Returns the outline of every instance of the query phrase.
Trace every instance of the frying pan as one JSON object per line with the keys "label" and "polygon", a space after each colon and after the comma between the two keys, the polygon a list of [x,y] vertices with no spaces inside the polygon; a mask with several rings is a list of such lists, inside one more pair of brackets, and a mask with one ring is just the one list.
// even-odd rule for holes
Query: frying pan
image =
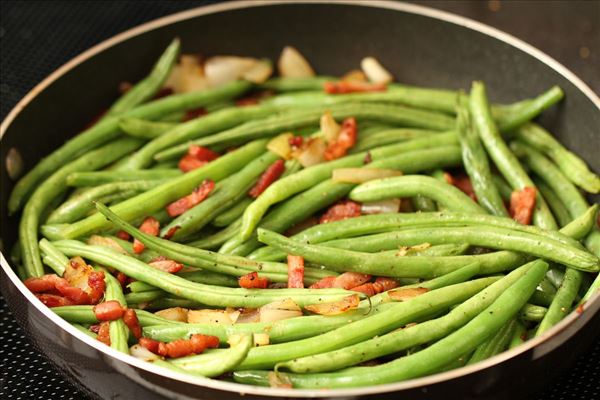
{"label": "frying pan", "polygon": [[[566,100],[544,114],[541,120],[565,145],[578,153],[596,170],[600,169],[598,130],[600,126],[600,100],[584,83],[551,58],[513,37],[473,21],[438,11],[408,4],[380,1],[321,3],[243,1],[203,7],[166,17],[130,30],[96,46],[66,64],[33,89],[2,122],[0,158],[3,166],[8,149],[18,148],[28,168],[77,132],[101,109],[113,102],[118,82],[139,80],[169,41],[176,36],[181,37],[186,53],[246,55],[276,59],[283,45],[294,45],[309,59],[318,72],[339,75],[356,66],[364,55],[372,55],[393,71],[398,81],[423,86],[468,88],[473,79],[484,79],[494,102],[509,102],[535,95],[556,83],[566,92]],[[565,368],[596,338],[600,328],[600,296],[594,296],[582,314],[573,313],[544,335],[512,350],[475,365],[410,381],[373,387],[329,391],[273,389],[253,387],[177,374],[121,354],[89,338],[49,311],[20,282],[6,258],[2,254],[0,288],[15,316],[39,348],[76,382],[104,398],[144,398],[254,399],[275,396],[294,398],[396,398],[401,395],[410,398],[502,398],[523,396],[535,390]],[[10,249],[17,237],[17,218],[7,216],[6,203],[13,184],[3,167],[1,174],[1,237],[4,249]],[[34,146],[39,134],[44,134],[44,146]]]}

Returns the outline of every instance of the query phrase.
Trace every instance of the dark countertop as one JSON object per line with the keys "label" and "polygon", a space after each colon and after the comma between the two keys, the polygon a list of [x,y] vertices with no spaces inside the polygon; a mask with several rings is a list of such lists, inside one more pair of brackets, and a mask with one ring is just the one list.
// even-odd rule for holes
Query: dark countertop
{"label": "dark countertop", "polygon": [[[3,119],[10,110],[31,88],[63,63],[95,44],[131,27],[158,17],[211,2],[207,1],[122,1],[118,2],[100,1],[1,1],[0,6],[0,114]],[[592,88],[596,93],[600,92],[600,1],[412,1],[421,4],[466,16],[503,30],[539,48],[569,68]],[[0,296],[0,399],[84,399],[89,398],[66,380],[36,350],[17,325],[4,301]],[[600,397],[600,342],[584,356],[573,367],[539,395],[538,399],[575,399]]]}

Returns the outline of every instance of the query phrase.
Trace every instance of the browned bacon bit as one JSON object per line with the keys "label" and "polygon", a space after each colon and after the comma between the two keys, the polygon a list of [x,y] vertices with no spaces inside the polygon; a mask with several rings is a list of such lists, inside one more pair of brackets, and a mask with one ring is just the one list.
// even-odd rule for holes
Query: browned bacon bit
{"label": "browned bacon bit", "polygon": [[584,310],[584,306],[585,302],[584,302],[580,304],[579,304],[576,309],[576,311],[578,314],[582,314]]}
{"label": "browned bacon bit", "polygon": [[126,241],[129,241],[131,237],[128,233],[122,230],[119,230],[116,235],[119,238]]}
{"label": "browned bacon bit", "polygon": [[191,145],[189,149],[187,154],[180,160],[178,165],[179,169],[184,172],[188,172],[195,169],[199,168],[219,157],[219,154],[207,148],[201,146],[195,145]]}
{"label": "browned bacon bit", "polygon": [[124,273],[120,272],[119,271],[116,275],[116,279],[118,280],[120,284],[123,289],[127,286],[129,279]]}
{"label": "browned bacon bit", "polygon": [[403,301],[417,296],[425,293],[430,290],[426,288],[417,287],[419,288],[402,288],[395,290],[389,291],[388,294],[390,298],[396,301]]}
{"label": "browned bacon bit", "polygon": [[125,311],[119,302],[115,300],[105,302],[101,303],[93,307],[94,314],[99,321],[110,321],[117,320],[123,317]]}
{"label": "browned bacon bit", "polygon": [[88,292],[90,296],[91,300],[91,304],[96,304],[103,298],[105,291],[106,287],[105,278],[104,272],[100,271],[91,272],[88,278],[88,285],[89,289]]}
{"label": "browned bacon bit", "polygon": [[510,206],[510,215],[518,222],[525,225],[529,225],[531,223],[532,217],[536,202],[536,189],[533,187],[526,187],[519,191],[513,191],[511,195]]}
{"label": "browned bacon bit", "polygon": [[128,92],[133,86],[133,84],[129,82],[125,81],[121,82],[120,82],[118,87],[119,93],[124,94]]}
{"label": "browned bacon bit", "polygon": [[94,333],[97,334],[98,334],[100,327],[100,323],[96,324],[94,324],[89,327],[89,330]]}
{"label": "browned bacon bit", "polygon": [[169,240],[176,232],[180,227],[178,225],[170,228],[164,236],[163,234],[163,238]]}
{"label": "browned bacon bit", "polygon": [[257,198],[261,194],[275,181],[282,175],[285,170],[285,165],[283,160],[279,159],[270,165],[260,177],[257,182],[248,193],[251,198]]}
{"label": "browned bacon bit", "polygon": [[157,354],[164,357],[177,358],[193,354],[200,354],[207,348],[214,348],[218,347],[219,341],[218,337],[199,334],[194,334],[188,339],[180,339],[167,343],[159,342]]}
{"label": "browned bacon bit", "polygon": [[110,338],[110,328],[109,321],[104,321],[99,324],[99,327],[97,335],[97,340],[109,346],[110,346],[111,343]]}
{"label": "browned bacon bit", "polygon": [[62,296],[51,294],[36,294],[36,297],[45,305],[50,308],[55,307],[72,305],[76,305],[74,302]]}
{"label": "browned bacon bit", "polygon": [[346,155],[348,149],[352,148],[355,144],[358,136],[356,119],[352,117],[344,120],[339,134],[336,140],[328,144],[324,154],[324,158],[329,161],[340,158]]}
{"label": "browned bacon bit", "polygon": [[353,272],[345,272],[337,277],[334,283],[333,288],[340,288],[348,290],[349,289],[354,288],[363,284],[367,282],[371,279],[371,275]]}
{"label": "browned bacon bit", "polygon": [[299,256],[291,255],[287,255],[288,273],[288,281],[287,288],[304,288],[304,261],[303,257]]}
{"label": "browned bacon bit", "polygon": [[322,315],[337,315],[358,307],[360,300],[358,295],[352,295],[348,296],[341,300],[336,302],[315,304],[305,306],[306,310]]}
{"label": "browned bacon bit", "polygon": [[189,110],[186,112],[182,120],[182,122],[186,122],[190,120],[198,118],[207,114],[208,114],[207,110],[205,108],[201,107],[200,108]]}
{"label": "browned bacon bit", "polygon": [[444,175],[445,180],[450,184],[454,186],[470,197],[475,201],[477,200],[472,184],[469,177],[464,175],[460,175],[454,176],[449,173],[445,172]]}
{"label": "browned bacon bit", "polygon": [[53,307],[65,305],[87,305],[97,303],[103,296],[105,287],[104,280],[104,274],[101,272],[93,272],[88,275],[88,279],[85,285],[87,291],[79,287],[71,286],[67,280],[51,273],[40,278],[29,278],[24,283],[28,289],[34,293],[51,292],[36,296],[48,307]]}
{"label": "browned bacon bit", "polygon": [[124,310],[123,316],[123,320],[125,324],[129,329],[135,338],[140,339],[142,335],[142,329],[139,323],[135,310],[128,308]]}
{"label": "browned bacon bit", "polygon": [[309,287],[311,289],[316,289],[333,288],[333,286],[337,277],[335,276],[328,276],[316,282]]}
{"label": "browned bacon bit", "polygon": [[259,101],[257,98],[253,97],[248,97],[244,98],[238,99],[235,101],[235,105],[239,107],[249,106],[251,105],[255,105],[259,103]]}
{"label": "browned bacon bit", "polygon": [[302,146],[304,139],[302,136],[293,136],[289,138],[288,141],[291,147],[298,149],[298,148],[302,147]]}
{"label": "browned bacon bit", "polygon": [[168,205],[166,209],[168,213],[171,217],[175,217],[182,214],[186,211],[190,209],[200,203],[208,197],[210,193],[214,188],[215,184],[214,181],[207,179],[189,195],[186,196]]}
{"label": "browned bacon bit", "polygon": [[349,81],[329,82],[325,82],[323,86],[326,93],[331,94],[341,94],[363,92],[372,92],[385,91],[387,88],[385,84],[370,83],[353,80],[347,80]]}
{"label": "browned bacon bit", "polygon": [[141,337],[138,342],[140,345],[153,353],[158,354],[158,349],[161,342],[158,341],[150,338],[145,337]]}
{"label": "browned bacon bit", "polygon": [[172,273],[176,273],[180,271],[184,267],[183,264],[177,262],[173,260],[167,258],[163,256],[160,256],[149,262],[149,265],[154,268],[165,272]]}
{"label": "browned bacon bit", "polygon": [[367,152],[363,160],[363,163],[364,165],[369,164],[372,162],[372,156],[370,152]]}
{"label": "browned bacon bit", "polygon": [[398,282],[390,278],[382,277],[378,277],[375,282],[372,283],[368,282],[364,284],[350,289],[350,290],[355,291],[361,292],[369,296],[384,292],[394,288],[398,286]]}
{"label": "browned bacon bit", "polygon": [[[145,233],[152,236],[157,236],[160,229],[160,225],[159,221],[152,217],[147,217],[142,223],[139,228],[141,232]],[[134,239],[133,247],[134,253],[138,254],[142,253],[145,248],[145,245],[137,239]]]}
{"label": "browned bacon bit", "polygon": [[269,282],[268,278],[259,277],[257,272],[251,272],[239,278],[239,283],[240,287],[248,289],[264,289],[268,287]]}
{"label": "browned bacon bit", "polygon": [[155,94],[153,98],[156,99],[157,99],[168,96],[173,94],[174,92],[173,88],[169,87],[163,87]]}
{"label": "browned bacon bit", "polygon": [[207,161],[202,161],[188,154],[185,154],[180,160],[178,164],[178,168],[183,172],[188,172],[199,168],[202,167],[208,163]]}
{"label": "browned bacon bit", "polygon": [[56,284],[58,280],[62,279],[58,275],[52,274],[48,274],[38,278],[29,278],[24,281],[24,284],[31,292],[36,293],[46,292],[55,289]]}
{"label": "browned bacon bit", "polygon": [[347,200],[338,203],[329,208],[321,217],[319,221],[320,224],[336,221],[343,220],[349,218],[357,217],[361,215],[361,205],[353,201]]}

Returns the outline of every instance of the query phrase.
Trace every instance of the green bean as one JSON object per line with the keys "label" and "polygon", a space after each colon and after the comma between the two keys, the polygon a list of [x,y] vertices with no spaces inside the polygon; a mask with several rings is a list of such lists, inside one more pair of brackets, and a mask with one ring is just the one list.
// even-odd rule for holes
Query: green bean
{"label": "green bean", "polygon": [[245,359],[249,351],[254,346],[253,336],[250,334],[242,334],[236,343],[232,344],[230,348],[213,356],[210,354],[205,354],[170,360],[170,363],[192,374],[210,377],[216,377],[234,369]]}
{"label": "green bean", "polygon": [[583,275],[578,271],[574,269],[568,268],[565,273],[561,285],[558,289],[554,299],[550,305],[543,319],[535,332],[536,337],[541,335],[564,318],[570,311],[580,286]]}
{"label": "green bean", "polygon": [[585,162],[575,154],[565,148],[548,132],[540,126],[534,123],[529,123],[524,125],[517,130],[517,138],[530,146],[543,153],[553,160],[565,176],[575,184],[588,192],[595,193],[600,192],[600,177],[593,172],[589,170]]}
{"label": "green bean", "polygon": [[237,173],[229,177],[218,184],[208,198],[176,218],[161,229],[161,236],[163,236],[172,229],[177,228],[172,238],[174,240],[189,237],[190,234],[200,230],[221,212],[242,198],[246,196],[247,192],[254,184],[266,168],[280,158],[274,153],[267,151],[267,152],[249,163]]}
{"label": "green bean", "polygon": [[599,204],[594,204],[589,208],[582,214],[560,230],[560,232],[571,237],[575,239],[580,239],[586,237],[594,229],[596,222],[596,215],[600,206]]}
{"label": "green bean", "polygon": [[397,231],[388,232],[346,239],[341,239],[320,243],[321,246],[372,253],[384,250],[396,249],[400,246],[415,246],[423,243],[438,244],[457,244],[466,243],[471,245],[500,250],[510,250],[546,259],[584,271],[594,271],[600,268],[598,258],[584,250],[563,244],[543,236],[499,227],[491,227],[479,226],[477,227],[463,227],[407,228]]}
{"label": "green bean", "polygon": [[452,210],[478,214],[486,213],[485,211],[471,199],[458,189],[453,186],[430,177],[415,175],[405,175],[405,176],[374,180],[362,184],[353,189],[349,196],[353,200],[361,202],[376,201],[389,198],[410,197],[418,195],[422,195],[430,198],[445,206]]}
{"label": "green bean", "polygon": [[517,319],[513,319],[503,326],[490,338],[476,348],[475,351],[467,363],[467,365],[474,364],[489,358],[503,351],[507,348],[517,326]]}
{"label": "green bean", "polygon": [[120,129],[126,134],[135,137],[150,140],[154,139],[171,130],[177,126],[177,123],[150,121],[137,118],[124,118],[120,120],[119,125]]}
{"label": "green bean", "polygon": [[[125,354],[129,354],[128,338],[129,334],[129,330],[122,319],[118,319],[109,322],[110,347]],[[104,301],[116,301],[120,303],[122,307],[126,307],[127,303],[125,297],[122,292],[120,283],[109,273],[105,270],[105,281],[106,285]]]}
{"label": "green bean", "polygon": [[69,199],[63,203],[50,214],[46,223],[52,224],[59,223],[69,223],[85,216],[88,212],[94,208],[92,201],[101,199],[105,196],[124,191],[143,191],[151,189],[161,183],[160,181],[131,181],[129,182],[120,182],[108,183],[88,190],[80,194]]}
{"label": "green bean", "polygon": [[181,176],[182,172],[177,169],[152,169],[148,170],[128,171],[127,175],[120,171],[81,172],[74,172],[68,175],[65,183],[70,186],[80,187],[85,186],[95,186],[101,184],[120,182],[136,181],[141,180],[162,180],[169,179]]}
{"label": "green bean", "polygon": [[493,181],[488,159],[482,144],[476,130],[487,129],[495,129],[495,127],[489,127],[485,124],[494,123],[490,115],[491,111],[483,107],[484,105],[475,101],[471,97],[470,108],[465,104],[459,103],[457,110],[457,130],[461,145],[463,163],[468,174],[478,201],[484,209],[494,215],[503,216],[508,216],[507,212],[499,192]]}
{"label": "green bean", "polygon": [[360,342],[391,331],[411,322],[445,309],[452,305],[460,303],[479,292],[499,279],[493,277],[475,280],[434,290],[398,303],[386,310],[350,323],[320,335],[300,340],[261,347],[253,348],[244,362],[240,365],[238,369],[270,368],[280,362],[333,350]]}
{"label": "green bean", "polygon": [[[9,203],[9,213],[13,214],[21,208],[38,183],[46,178],[62,167],[72,159],[116,138],[121,134],[118,126],[120,118],[116,117],[111,117],[100,122],[71,139],[58,149],[42,160],[17,183],[10,196]],[[144,118],[159,118],[174,111],[185,109],[192,109],[220,99],[234,97],[247,90],[251,86],[248,82],[238,81],[213,90],[200,91],[170,96],[149,103],[136,108],[123,114],[122,116]]]}
{"label": "green bean", "polygon": [[508,348],[511,349],[517,347],[525,342],[525,340],[527,333],[527,329],[523,323],[517,319],[516,324],[515,330],[514,330],[512,338],[510,340]]}
{"label": "green bean", "polygon": [[[521,165],[516,157],[510,150],[491,121],[487,123],[478,124],[480,137],[491,158],[501,173],[514,190],[521,190],[525,187],[535,187],[533,183]],[[542,228],[552,230],[556,230],[557,226],[551,213],[541,195],[537,192],[536,204],[533,219],[534,224]],[[471,91],[471,104],[478,104],[482,110],[488,109],[488,105],[485,87],[482,82],[474,82]],[[482,114],[478,117],[484,118],[488,118],[489,114]]]}
{"label": "green bean", "polygon": [[136,292],[129,293],[125,295],[125,299],[128,304],[141,304],[150,302],[159,298],[161,298],[167,295],[167,293],[161,290],[148,290],[150,291]]}
{"label": "green bean", "polygon": [[600,291],[600,275],[598,275],[593,281],[592,283],[580,301],[579,305],[582,305],[588,301],[593,296]]}
{"label": "green bean", "polygon": [[[57,315],[71,323],[88,324],[95,324],[99,322],[93,310],[94,306],[84,305],[78,305],[74,306],[65,306],[53,307],[53,310]],[[135,311],[141,326],[144,327],[154,325],[177,325],[182,323],[180,322],[169,320],[143,310],[136,309]]]}
{"label": "green bean", "polygon": [[325,82],[336,80],[336,77],[322,76],[315,76],[317,77],[299,78],[291,78],[287,77],[283,78],[272,78],[261,84],[258,87],[262,89],[272,90],[285,93],[287,92],[308,91],[308,90],[321,91]]}
{"label": "green bean", "polygon": [[509,201],[511,197],[512,193],[512,189],[511,188],[508,184],[502,177],[497,175],[493,175],[492,177],[493,181],[499,192],[501,196],[504,201]]}
{"label": "green bean", "polygon": [[389,129],[383,130],[365,137],[363,136],[363,132],[359,130],[359,138],[357,143],[350,151],[351,154],[368,150],[372,148],[379,147],[383,145],[390,144],[417,138],[427,137],[432,135],[439,134],[439,131],[426,130],[421,129],[397,128],[395,129]]}
{"label": "green bean", "polygon": [[481,270],[481,266],[478,262],[474,262],[458,269],[433,279],[409,285],[403,285],[402,288],[425,288],[431,290],[464,282],[479,274]]}
{"label": "green bean", "polygon": [[424,212],[433,212],[437,211],[437,207],[434,201],[429,198],[422,196],[418,195],[411,198],[411,204],[413,208],[417,211]]}
{"label": "green bean", "polygon": [[[194,271],[179,272],[177,275],[189,281],[218,286],[233,287],[238,287],[238,283],[237,279],[227,275],[215,273],[210,271],[198,270]],[[133,292],[141,292],[155,289],[156,288],[144,282],[135,281],[128,285],[128,288]]]}
{"label": "green bean", "polygon": [[240,217],[243,215],[244,211],[249,204],[252,203],[253,199],[249,197],[245,197],[223,212],[213,219],[212,224],[218,227],[226,227],[230,225],[238,220],[240,221],[239,226],[241,226],[241,222]]}
{"label": "green bean", "polygon": [[[429,374],[438,370],[454,360],[458,357],[473,350],[503,326],[517,313],[533,292],[538,282],[542,279],[547,267],[546,263],[537,260],[523,277],[515,282],[501,294],[494,302],[465,325],[432,345],[418,352],[375,367],[358,367],[325,374],[282,374],[283,377],[290,380],[295,388],[328,388],[366,386],[395,382]],[[234,378],[237,382],[267,385],[267,371],[238,371],[234,373]],[[418,300],[429,293],[414,298]],[[405,331],[420,327],[417,325]]]}
{"label": "green bean", "polygon": [[541,281],[533,295],[530,301],[534,304],[546,307],[550,305],[553,299],[556,294],[556,289],[554,285],[550,281],[547,277]]}
{"label": "green bean", "polygon": [[208,285],[192,282],[172,274],[158,270],[136,259],[103,247],[86,245],[75,241],[60,241],[55,243],[56,247],[68,255],[78,255],[96,262],[116,269],[137,280],[145,282],[174,295],[211,306],[220,307],[258,307],[271,302],[285,298],[292,298],[298,305],[304,305],[335,301],[353,293],[345,290],[335,289],[281,289],[277,290],[230,288]]}
{"label": "green bean", "polygon": [[[317,123],[325,110],[321,105],[297,111],[293,111],[259,120],[254,120],[224,131],[164,150],[156,154],[155,158],[159,161],[179,156],[187,151],[190,143],[202,146],[210,146],[218,144],[233,145],[249,140],[271,136],[289,130],[308,125]],[[410,126],[441,130],[446,130],[452,127],[452,120],[446,115],[398,106],[379,104],[355,103],[346,103],[337,105],[331,105],[328,109],[336,120],[354,116],[358,120],[373,120],[387,122],[404,126]]]}
{"label": "green bean", "polygon": [[540,322],[546,314],[548,309],[545,307],[527,303],[523,306],[519,312],[519,318],[524,321]]}
{"label": "green bean", "polygon": [[[341,348],[336,350],[296,359],[281,363],[276,366],[278,370],[284,369],[299,373],[310,373],[332,371],[390,354],[396,353],[416,345],[434,341],[443,337],[464,325],[493,303],[504,291],[521,278],[531,269],[532,262],[516,269],[456,307],[444,316],[383,335],[377,336],[351,346]],[[469,268],[475,268],[478,264],[472,264]]]}
{"label": "green bean", "polygon": [[119,99],[115,102],[107,112],[106,117],[118,115],[130,110],[154,96],[167,79],[171,72],[173,66],[176,62],[180,51],[180,41],[176,38],[170,44],[156,63],[149,75],[135,85],[130,89]]}
{"label": "green bean", "polygon": [[[419,247],[409,247],[405,249],[404,248],[400,249],[401,251],[405,251],[405,256],[445,256],[462,255],[469,249],[469,245],[464,243],[460,244],[450,244],[434,245],[421,250]],[[395,250],[384,251],[379,254],[393,254],[399,256],[399,250],[395,248]]]}
{"label": "green bean", "polygon": [[543,181],[539,179],[534,177],[533,180],[537,188],[540,192],[548,204],[553,214],[557,221],[560,226],[564,226],[568,224],[572,219],[568,210],[562,201],[552,189]]}
{"label": "green bean", "polygon": [[195,247],[203,249],[215,249],[219,247],[229,240],[237,235],[241,226],[241,217],[240,217],[228,226],[221,230],[209,236],[187,243],[188,247],[189,246]]}
{"label": "green bean", "polygon": [[[512,104],[499,106],[493,106],[492,111],[494,117],[498,122],[498,127],[501,132],[509,132],[533,119],[543,111],[560,101],[564,96],[563,91],[558,86],[553,86],[545,92],[534,98],[523,100]],[[476,82],[472,88],[472,94],[474,86],[481,86],[476,90],[485,89],[482,83]]]}
{"label": "green bean", "polygon": [[[220,180],[238,171],[240,167],[264,152],[267,141],[263,140],[250,143],[217,159],[202,167],[171,180],[114,206],[111,209],[122,218],[129,221],[145,216],[161,209],[169,203],[187,195],[205,179]],[[42,227],[43,234],[52,239],[66,239],[84,236],[96,231],[109,228],[112,224],[102,215],[96,214],[69,225],[47,225]]]}
{"label": "green bean", "polygon": [[45,238],[42,238],[39,242],[39,248],[44,255],[44,257],[48,262],[44,262],[49,266],[55,271],[57,275],[62,276],[64,272],[69,261],[69,259]]}
{"label": "green bean", "polygon": [[65,190],[64,181],[71,172],[96,169],[106,165],[142,144],[138,139],[126,138],[111,143],[86,154],[67,164],[54,173],[37,188],[27,203],[23,212],[19,227],[19,238],[22,249],[24,265],[30,277],[40,277],[44,273],[38,247],[37,233],[40,217],[51,201],[61,195]]}

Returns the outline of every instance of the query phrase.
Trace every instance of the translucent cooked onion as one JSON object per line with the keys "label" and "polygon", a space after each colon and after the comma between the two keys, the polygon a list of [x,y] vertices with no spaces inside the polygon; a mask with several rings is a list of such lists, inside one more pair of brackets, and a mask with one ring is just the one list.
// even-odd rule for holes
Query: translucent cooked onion
{"label": "translucent cooked onion", "polygon": [[209,324],[211,323],[216,324],[222,324],[229,325],[233,324],[229,314],[224,310],[220,310],[204,309],[202,310],[189,310],[187,320],[188,323]]}
{"label": "translucent cooked onion", "polygon": [[149,350],[142,346],[138,344],[136,344],[130,347],[130,354],[136,358],[146,361],[153,361],[157,360],[161,358],[159,355],[153,353]]}
{"label": "translucent cooked onion", "polygon": [[359,295],[352,295],[348,296],[341,300],[336,302],[324,303],[309,305],[304,308],[314,313],[322,315],[337,315],[353,309],[357,308],[360,302]]}
{"label": "translucent cooked onion", "polygon": [[361,214],[373,214],[394,213],[398,213],[400,209],[401,203],[401,199],[390,199],[386,200],[362,203],[361,208]]}
{"label": "translucent cooked onion", "polygon": [[254,344],[256,346],[261,346],[268,345],[270,342],[270,338],[268,334],[264,333],[255,333],[253,334]]}
{"label": "translucent cooked onion", "polygon": [[204,72],[199,57],[192,55],[181,55],[180,64],[174,68],[172,75],[167,82],[167,86],[172,79],[172,86],[176,92],[190,92],[203,90],[209,87],[209,83],[204,75]]}
{"label": "translucent cooked onion", "polygon": [[402,175],[401,171],[389,169],[369,168],[339,168],[332,171],[332,179],[334,182],[347,183],[363,183],[372,180],[393,177]]}
{"label": "translucent cooked onion", "polygon": [[331,143],[336,141],[341,130],[341,126],[336,122],[332,115],[330,111],[326,111],[320,118],[320,129],[326,142]]}
{"label": "translucent cooked onion", "polygon": [[378,60],[372,57],[365,57],[361,62],[361,67],[364,72],[370,81],[374,83],[378,83],[385,84],[389,83],[393,80],[393,76],[380,64]]}
{"label": "translucent cooked onion", "polygon": [[273,72],[273,68],[271,62],[268,60],[258,60],[254,65],[254,66],[247,70],[242,74],[242,78],[251,82],[258,84],[264,83],[271,76]]}
{"label": "translucent cooked onion", "polygon": [[93,268],[85,263],[85,261],[81,257],[77,256],[70,259],[66,266],[63,276],[67,281],[69,285],[79,288],[84,290],[89,288],[88,284],[89,276],[93,271]]}
{"label": "translucent cooked onion", "polygon": [[279,74],[283,77],[296,78],[311,77],[315,75],[315,72],[308,62],[296,48],[287,45],[283,50],[278,61],[278,66]]}
{"label": "translucent cooked onion", "polygon": [[155,312],[155,315],[169,320],[181,322],[188,322],[188,309],[183,308],[179,307],[173,307],[175,308],[170,308],[162,310]]}
{"label": "translucent cooked onion", "polygon": [[291,299],[284,299],[284,300],[271,303],[267,304],[259,308],[260,318],[259,317],[260,322],[270,322],[282,320],[300,316],[302,316],[302,311],[300,307]]}
{"label": "translucent cooked onion", "polygon": [[267,149],[285,159],[290,159],[292,154],[292,149],[289,141],[294,135],[288,132],[289,133],[284,133],[279,135],[271,140],[267,145]]}
{"label": "translucent cooked onion", "polygon": [[409,299],[420,295],[425,293],[430,290],[426,288],[422,288],[403,288],[392,290],[387,292],[390,299],[397,301],[404,301]]}
{"label": "translucent cooked onion", "polygon": [[347,73],[341,77],[341,80],[347,82],[362,82],[366,83],[367,81],[367,77],[363,71],[359,70],[352,70]]}
{"label": "translucent cooked onion", "polygon": [[258,62],[258,60],[251,58],[232,56],[216,56],[208,59],[204,65],[204,74],[210,86],[215,87],[237,80],[254,67]]}
{"label": "translucent cooked onion", "polygon": [[324,158],[324,153],[326,149],[326,145],[323,139],[319,137],[315,137],[310,139],[306,145],[300,152],[296,157],[296,158],[300,163],[303,167],[309,167],[323,162]]}

